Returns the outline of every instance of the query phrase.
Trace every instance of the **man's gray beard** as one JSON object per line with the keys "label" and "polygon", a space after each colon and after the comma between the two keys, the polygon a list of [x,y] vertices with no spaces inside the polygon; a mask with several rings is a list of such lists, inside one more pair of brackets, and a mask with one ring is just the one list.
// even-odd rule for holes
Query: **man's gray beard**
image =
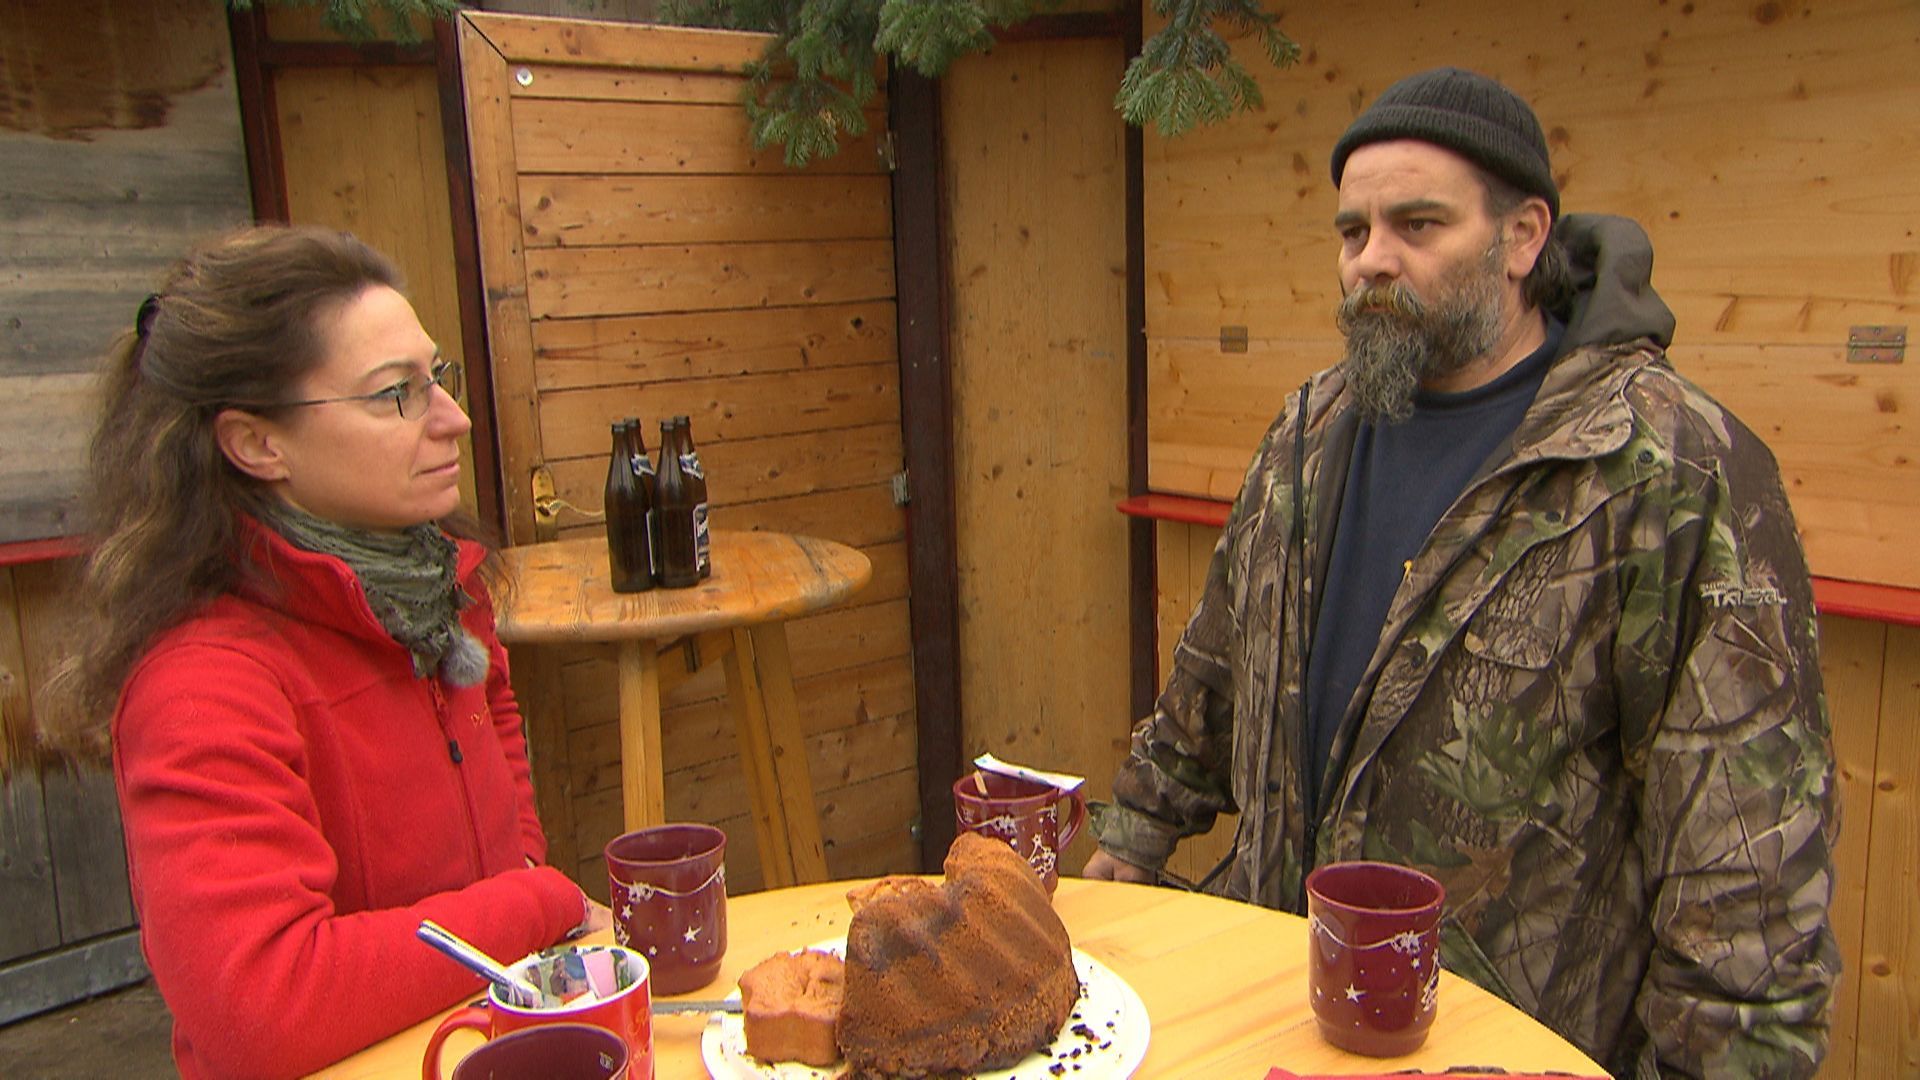
{"label": "man's gray beard", "polygon": [[1436,303],[1425,303],[1402,282],[1358,288],[1344,297],[1336,312],[1336,324],[1346,338],[1346,352],[1342,364],[1356,406],[1365,421],[1396,424],[1412,415],[1415,392],[1422,381],[1454,374],[1487,355],[1498,341],[1501,321],[1500,265],[1505,253],[1498,239],[1479,261],[1458,265],[1443,278]]}

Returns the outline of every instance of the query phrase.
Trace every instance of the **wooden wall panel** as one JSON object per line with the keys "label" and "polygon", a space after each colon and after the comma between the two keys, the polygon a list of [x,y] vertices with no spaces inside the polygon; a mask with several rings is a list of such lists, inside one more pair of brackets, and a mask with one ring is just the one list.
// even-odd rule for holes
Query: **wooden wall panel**
{"label": "wooden wall panel", "polygon": [[[560,498],[591,511],[601,505],[611,420],[638,415],[650,440],[661,417],[689,414],[707,473],[715,527],[795,530],[859,546],[874,561],[874,580],[846,605],[788,625],[830,871],[840,874],[912,867],[908,824],[916,804],[903,512],[889,492],[903,461],[888,179],[867,141],[802,173],[749,146],[738,65],[766,39],[701,31],[468,15],[461,24],[492,329],[530,347],[496,352],[496,408],[517,416],[500,434],[509,492],[537,467],[550,469]],[[556,649],[557,685],[529,710],[566,728],[546,782],[563,784],[573,800],[569,841],[584,885],[604,892],[599,850],[621,828],[616,694],[610,649]],[[757,853],[719,665],[710,665],[666,694],[662,719],[668,815],[713,821],[730,832],[730,887],[758,887]],[[564,535],[598,534],[598,522],[563,516]],[[530,514],[510,505],[516,541],[530,540]]]}
{"label": "wooden wall panel", "polygon": [[[1237,45],[1265,92],[1267,109],[1172,141],[1146,137],[1148,329],[1156,351],[1212,352],[1232,370],[1277,350],[1324,367],[1340,355],[1330,313],[1337,296],[1329,149],[1354,114],[1400,75],[1445,62],[1494,74],[1530,100],[1547,128],[1566,211],[1622,213],[1646,225],[1656,247],[1655,286],[1679,316],[1673,363],[1765,434],[1784,467],[1816,574],[1920,587],[1920,564],[1905,556],[1903,538],[1920,529],[1920,431],[1904,417],[1920,394],[1915,365],[1848,365],[1841,355],[1852,325],[1915,323],[1920,195],[1896,163],[1920,159],[1920,130],[1907,120],[1920,105],[1920,11],[1899,0],[1805,0],[1787,5],[1675,4],[1647,0],[1600,8],[1565,0],[1538,5],[1496,0],[1449,6],[1336,2],[1287,11],[1285,29],[1309,47],[1299,67],[1275,72],[1248,41]],[[1232,452],[1195,454],[1206,442],[1150,397],[1156,425],[1151,485],[1156,489],[1218,496],[1236,486],[1253,441]],[[1228,380],[1186,385],[1188,413],[1246,411],[1236,434],[1263,427],[1275,411],[1266,397],[1237,401]],[[1221,327],[1245,326],[1252,345],[1246,356],[1218,355]]]}
{"label": "wooden wall panel", "polygon": [[823,240],[890,237],[891,230],[890,182],[887,176],[533,176],[524,181],[522,193],[528,246],[583,246],[613,244]]}
{"label": "wooden wall panel", "polygon": [[[1009,44],[956,63],[942,80],[943,170],[950,197],[953,385],[961,678],[966,757],[990,750],[1001,758],[1088,776],[1093,797],[1106,798],[1129,732],[1126,523],[1112,508],[1126,492],[1124,208],[1123,131],[1110,102],[1125,59],[1118,39]],[[1076,870],[1095,848],[1087,836],[1062,853],[1062,870]]]}
{"label": "wooden wall panel", "polygon": [[[1172,522],[1156,522],[1156,540],[1158,559],[1157,599],[1158,627],[1159,685],[1163,686],[1171,670],[1173,650],[1204,590],[1204,582],[1219,530],[1213,527]],[[1183,840],[1169,861],[1168,870],[1190,882],[1199,883],[1232,848],[1238,815],[1221,815],[1210,832]]]}
{"label": "wooden wall panel", "polygon": [[[540,420],[543,445],[550,458],[605,455],[610,448],[609,424],[617,418],[638,413],[650,418],[689,415],[700,443],[763,438],[897,422],[900,413],[898,365],[885,363],[805,371],[651,383],[637,393],[631,385],[544,394]],[[657,450],[658,430],[651,423],[643,433],[650,448]]]}
{"label": "wooden wall panel", "polygon": [[547,321],[534,328],[537,389],[542,390],[613,383],[641,383],[897,361],[896,316],[891,300],[838,305],[812,305],[731,312],[723,322],[703,313]]}
{"label": "wooden wall panel", "polygon": [[1840,984],[1833,1009],[1835,1019],[1825,1075],[1850,1077],[1855,1071],[1858,1006],[1863,980],[1860,971],[1868,881],[1876,758],[1885,670],[1887,626],[1863,620],[1827,617],[1820,620],[1823,677],[1831,717],[1842,818],[1840,837],[1834,853],[1835,889],[1831,912],[1833,928],[1848,969]]}
{"label": "wooden wall panel", "polygon": [[[220,9],[209,4],[181,10],[129,0],[93,0],[84,4],[11,6],[0,41],[0,302],[0,544],[77,532],[77,510],[87,443],[94,423],[93,372],[115,339],[131,327],[135,311],[166,267],[197,239],[249,219],[248,190],[227,29]],[[166,48],[127,48],[123,43],[166,41]]]}
{"label": "wooden wall panel", "polygon": [[1920,628],[1892,627],[1888,629],[1877,749],[1873,767],[1874,787],[1867,866],[1867,903],[1861,954],[1851,969],[1860,983],[1856,1076],[1865,1077],[1920,1076],[1920,901],[1920,805],[1915,802],[1920,786]]}
{"label": "wooden wall panel", "polygon": [[[737,100],[723,104],[652,104],[611,101],[561,101],[523,96],[512,112],[520,173],[636,173],[787,174],[780,146],[755,151],[750,142],[747,117]],[[876,151],[875,133],[885,127],[877,114],[869,114],[867,134],[846,139],[837,155],[809,163],[806,173],[883,173],[885,167]]]}
{"label": "wooden wall panel", "polygon": [[0,921],[0,964],[57,947],[61,940],[43,791],[38,770],[30,760],[21,767],[22,756],[15,756],[28,737],[31,699],[26,646],[22,636],[28,631],[15,586],[15,568],[0,567],[0,759],[15,762],[5,783],[0,783],[0,908],[9,914]]}
{"label": "wooden wall panel", "polygon": [[722,245],[636,245],[614,248],[529,250],[527,254],[529,301],[535,319],[735,309],[881,299],[892,295],[892,246],[889,240],[846,240],[809,243],[742,243]]}
{"label": "wooden wall panel", "polygon": [[1147,372],[1149,477],[1152,488],[1230,501],[1236,496],[1256,445],[1290,396],[1312,374],[1337,355],[1337,346],[1267,341],[1252,342],[1247,353],[1222,353],[1216,343],[1171,339],[1149,339]]}

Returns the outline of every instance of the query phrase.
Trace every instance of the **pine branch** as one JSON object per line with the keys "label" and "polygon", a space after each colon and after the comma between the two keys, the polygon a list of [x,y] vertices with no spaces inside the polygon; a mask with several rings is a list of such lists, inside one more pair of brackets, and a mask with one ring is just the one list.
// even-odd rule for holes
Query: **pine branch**
{"label": "pine branch", "polygon": [[1231,47],[1213,26],[1223,23],[1258,35],[1268,60],[1277,67],[1288,67],[1299,60],[1300,46],[1278,29],[1279,15],[1266,11],[1260,0],[1152,0],[1155,12],[1167,18],[1167,25],[1144,43],[1141,54],[1128,63],[1115,104],[1127,123],[1143,127],[1151,122],[1164,137],[1177,137],[1196,126],[1223,120],[1236,112],[1260,109],[1264,102],[1256,79],[1232,56]]}
{"label": "pine branch", "polygon": [[[776,37],[761,62],[751,68],[744,97],[756,149],[782,143],[787,164],[796,167],[837,152],[842,134],[858,136],[867,129],[862,110],[876,92],[874,73],[880,54],[888,55],[928,77],[939,77],[956,58],[992,47],[992,27],[1014,25],[1061,0],[664,0],[660,17],[679,24],[772,32]],[[1235,58],[1215,23],[1259,36],[1268,61],[1281,68],[1298,61],[1300,47],[1278,30],[1279,16],[1266,10],[1261,0],[1153,0],[1154,10],[1168,19],[1167,26],[1148,40],[1126,69],[1115,104],[1127,122],[1141,127],[1151,122],[1168,138],[1263,104],[1258,82]]]}
{"label": "pine branch", "polygon": [[322,20],[325,25],[351,41],[362,42],[378,39],[380,32],[375,16],[384,13],[394,39],[404,44],[412,44],[422,40],[412,24],[415,17],[428,20],[451,19],[463,6],[458,0],[228,0],[231,9],[242,11],[251,10],[257,2],[264,6],[309,7],[324,5]]}

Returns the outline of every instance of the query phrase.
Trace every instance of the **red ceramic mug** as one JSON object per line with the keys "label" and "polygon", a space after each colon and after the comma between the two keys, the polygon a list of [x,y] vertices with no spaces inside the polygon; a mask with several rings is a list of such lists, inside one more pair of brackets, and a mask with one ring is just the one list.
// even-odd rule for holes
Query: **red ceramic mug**
{"label": "red ceramic mug", "polygon": [[1323,865],[1308,875],[1309,971],[1310,1001],[1323,1037],[1335,1046],[1359,1054],[1384,1058],[1410,1053],[1424,1043],[1435,1017],[1439,979],[1438,929],[1446,891],[1434,878],[1411,868],[1380,862],[1342,862]]}
{"label": "red ceramic mug", "polygon": [[644,828],[615,837],[605,848],[616,941],[647,955],[654,992],[663,995],[685,993],[707,985],[717,977],[727,946],[725,867],[726,836],[722,830],[705,824],[676,823]]}
{"label": "red ceramic mug", "polygon": [[[1029,862],[1051,894],[1057,886],[1059,853],[1078,835],[1086,820],[1087,806],[1083,788],[1068,792],[1042,782],[977,770],[952,784],[958,829],[1004,840]],[[1068,811],[1065,823],[1061,823],[1059,807],[1066,802]]]}
{"label": "red ceramic mug", "polygon": [[485,1043],[462,1060],[454,1069],[453,1080],[629,1080],[630,1049],[620,1037],[602,1028],[584,1024],[563,1023],[519,1030]]}
{"label": "red ceramic mug", "polygon": [[[509,971],[538,987],[564,995],[571,991],[556,981],[566,978],[555,961],[573,955],[610,954],[617,981],[625,985],[594,1002],[576,998],[577,1003],[545,1007],[527,1007],[508,1001],[499,986],[490,986],[486,1003],[459,1009],[442,1021],[429,1040],[422,1066],[422,1080],[441,1080],[440,1058],[445,1041],[455,1030],[475,1030],[491,1041],[512,1033],[563,1025],[585,1025],[600,1028],[620,1037],[628,1051],[624,1069],[619,1075],[626,1080],[652,1080],[654,1073],[652,1041],[650,972],[645,958],[633,950],[614,945],[566,945],[543,950],[511,965]],[[545,980],[538,974],[543,971],[551,973]]]}

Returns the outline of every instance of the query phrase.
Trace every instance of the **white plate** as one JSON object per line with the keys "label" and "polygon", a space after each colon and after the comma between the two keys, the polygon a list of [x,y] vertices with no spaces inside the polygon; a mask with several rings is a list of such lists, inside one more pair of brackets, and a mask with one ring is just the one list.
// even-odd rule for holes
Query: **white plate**
{"label": "white plate", "polygon": [[[1112,970],[1075,947],[1073,958],[1083,991],[1067,1024],[1049,1046],[1004,1070],[979,1074],[975,1080],[1127,1080],[1143,1061],[1150,1035],[1150,1019],[1138,994]],[[845,1073],[844,1063],[823,1070],[794,1062],[764,1064],[747,1054],[742,1016],[714,1013],[703,1033],[701,1052],[710,1076],[716,1080],[835,1080]],[[815,944],[810,948],[843,956],[845,939],[841,937]],[[1060,1074],[1049,1071],[1054,1064],[1064,1065]],[[1078,1027],[1092,1034],[1091,1038],[1075,1032]],[[728,999],[738,998],[737,989]]]}

